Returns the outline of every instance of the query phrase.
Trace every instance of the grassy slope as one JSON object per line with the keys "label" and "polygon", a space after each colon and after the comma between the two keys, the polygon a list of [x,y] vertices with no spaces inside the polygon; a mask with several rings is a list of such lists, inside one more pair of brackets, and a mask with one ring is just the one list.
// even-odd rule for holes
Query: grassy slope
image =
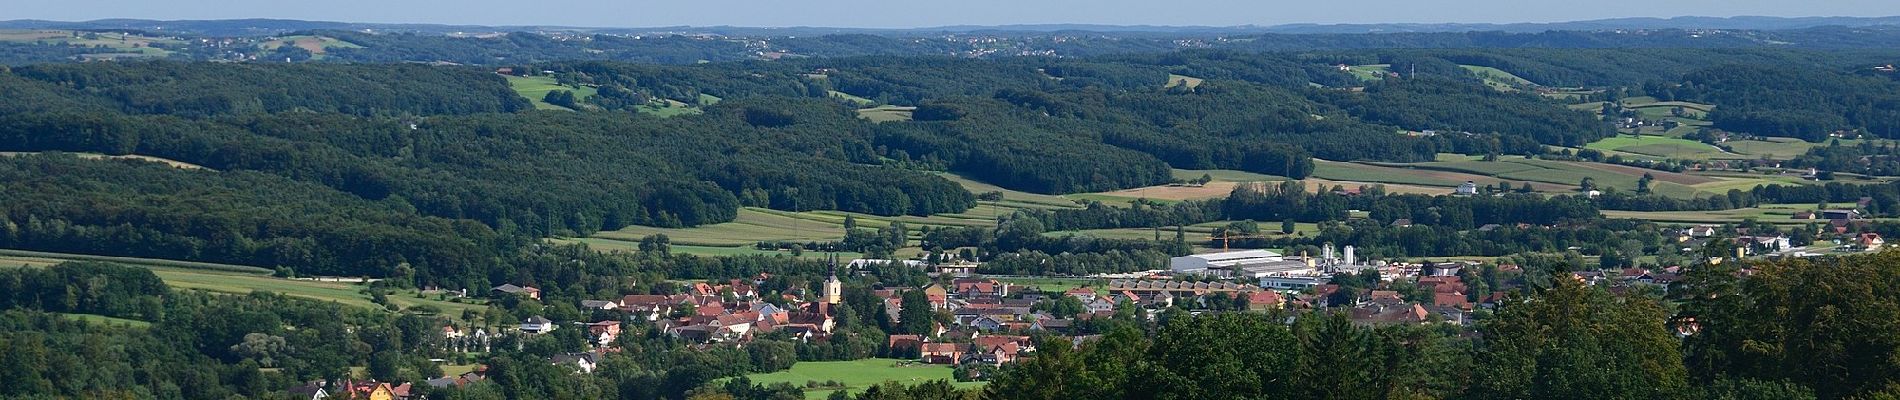
{"label": "grassy slope", "polygon": [[[854,394],[859,393],[869,386],[888,381],[895,381],[911,385],[933,380],[951,380],[952,369],[947,366],[918,364],[903,366],[898,366],[899,360],[878,358],[851,361],[799,362],[789,370],[764,374],[754,374],[747,377],[755,383],[768,385],[785,381],[801,388],[809,381],[823,382],[828,381],[837,381],[845,385],[844,390]],[[807,399],[825,399],[833,390],[815,390],[809,389],[805,391]],[[956,386],[966,388],[979,387],[983,383],[955,383]]]}
{"label": "grassy slope", "polygon": [[67,319],[102,325],[116,325],[127,326],[137,328],[144,328],[152,326],[150,322],[138,320],[119,318],[90,314],[60,314]]}
{"label": "grassy slope", "polygon": [[[375,309],[383,308],[371,302],[369,294],[360,293],[361,287],[344,283],[283,279],[269,276],[270,270],[253,267],[154,259],[95,256],[11,250],[0,250],[0,267],[41,267],[68,261],[82,260],[111,262],[150,269],[169,286],[180,289],[194,289],[225,293],[248,293],[259,289],[291,296]],[[428,305],[441,309],[448,315],[458,315],[464,310],[482,310],[483,305],[415,298],[414,291],[387,297],[393,302],[404,307]]]}
{"label": "grassy slope", "polygon": [[553,77],[542,76],[530,77],[524,77],[509,75],[504,75],[513,89],[525,98],[529,99],[537,109],[562,110],[569,110],[568,108],[547,103],[542,101],[548,93],[557,90],[566,90],[573,91],[578,99],[585,99],[593,96],[597,93],[596,89],[587,87],[575,88],[560,85]]}
{"label": "grassy slope", "polygon": [[1503,91],[1514,91],[1523,88],[1530,88],[1538,85],[1528,80],[1506,71],[1491,67],[1468,65],[1460,65],[1465,69],[1483,78],[1487,86]]}

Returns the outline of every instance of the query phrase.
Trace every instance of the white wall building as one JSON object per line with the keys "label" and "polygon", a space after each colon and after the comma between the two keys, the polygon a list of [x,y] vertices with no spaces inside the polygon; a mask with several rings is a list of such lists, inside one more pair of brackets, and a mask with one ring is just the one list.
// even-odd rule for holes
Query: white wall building
{"label": "white wall building", "polygon": [[1265,250],[1243,250],[1217,253],[1198,254],[1171,258],[1169,263],[1171,272],[1180,275],[1210,275],[1226,277],[1233,275],[1234,271],[1247,267],[1268,265],[1286,261],[1285,257],[1276,252]]}

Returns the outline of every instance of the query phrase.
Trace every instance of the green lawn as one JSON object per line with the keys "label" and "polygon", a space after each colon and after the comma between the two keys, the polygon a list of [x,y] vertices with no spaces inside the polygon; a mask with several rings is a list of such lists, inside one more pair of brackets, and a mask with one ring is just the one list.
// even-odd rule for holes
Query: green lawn
{"label": "green lawn", "polygon": [[554,77],[542,76],[525,77],[510,75],[504,75],[512,88],[519,94],[533,103],[537,109],[562,110],[568,110],[568,108],[547,103],[542,101],[548,93],[557,90],[567,90],[573,92],[578,100],[582,100],[592,97],[597,93],[597,89],[589,87],[573,87],[560,85]]}
{"label": "green lawn", "polygon": [[69,320],[80,321],[94,324],[127,326],[135,328],[146,328],[151,326],[150,322],[138,320],[119,318],[90,314],[76,314],[62,313],[61,316]]}
{"label": "green lawn", "polygon": [[[894,381],[912,385],[933,380],[952,380],[952,368],[942,365],[913,364],[899,366],[900,360],[875,358],[853,361],[799,362],[789,370],[764,374],[752,374],[747,377],[757,384],[789,383],[803,388],[807,382],[817,382],[836,381],[844,385],[842,389],[854,394],[859,393],[869,386],[888,381]],[[807,399],[823,399],[838,389],[806,389],[805,394]],[[973,388],[983,386],[980,382],[960,383],[954,385],[963,388]]]}

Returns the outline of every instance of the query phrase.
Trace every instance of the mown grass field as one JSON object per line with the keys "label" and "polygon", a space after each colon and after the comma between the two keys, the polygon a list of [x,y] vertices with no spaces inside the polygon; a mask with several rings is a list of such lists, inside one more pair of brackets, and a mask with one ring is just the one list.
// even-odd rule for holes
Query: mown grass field
{"label": "mown grass field", "polygon": [[[361,292],[362,287],[345,283],[284,279],[269,276],[270,270],[253,267],[169,260],[96,256],[11,250],[0,250],[0,267],[43,267],[67,261],[103,261],[150,269],[169,286],[176,289],[191,289],[222,293],[243,294],[260,290],[313,300],[334,302],[346,305],[375,309],[384,308],[370,301],[371,296]],[[474,303],[458,303],[427,298],[417,298],[413,290],[388,296],[393,303],[405,308],[421,305],[428,305],[441,310],[445,315],[458,316],[465,310],[481,311],[486,306]]]}
{"label": "mown grass field", "polygon": [[1646,135],[1638,136],[1619,135],[1587,144],[1584,148],[1640,154],[1664,158],[1687,159],[1735,159],[1748,158],[1748,155],[1728,153],[1711,145],[1695,141],[1671,137]]}
{"label": "mown grass field", "polygon": [[[836,381],[844,385],[842,389],[805,389],[806,399],[825,399],[834,391],[843,390],[853,394],[860,393],[869,386],[889,381],[894,381],[912,385],[934,380],[952,381],[952,368],[944,365],[914,364],[900,365],[901,360],[877,358],[851,361],[799,362],[789,370],[771,373],[750,375],[746,377],[755,383],[768,385],[783,382],[802,387],[808,382]],[[970,388],[983,386],[982,382],[954,382],[957,387]]]}
{"label": "mown grass field", "polygon": [[568,108],[547,103],[543,100],[548,93],[557,90],[573,91],[578,101],[594,96],[598,90],[590,87],[572,87],[560,85],[555,78],[547,76],[524,77],[511,75],[503,75],[508,81],[512,89],[525,98],[531,101],[537,109],[552,110],[569,110]]}
{"label": "mown grass field", "polygon": [[856,110],[858,117],[873,122],[896,122],[911,121],[915,107],[884,105],[875,107]]}

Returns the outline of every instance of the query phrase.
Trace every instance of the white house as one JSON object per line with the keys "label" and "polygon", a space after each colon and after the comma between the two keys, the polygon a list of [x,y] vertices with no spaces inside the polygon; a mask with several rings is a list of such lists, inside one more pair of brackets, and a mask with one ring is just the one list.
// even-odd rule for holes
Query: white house
{"label": "white house", "polygon": [[1456,188],[1453,194],[1466,196],[1475,195],[1478,193],[1478,188],[1474,181],[1467,181]]}
{"label": "white house", "polygon": [[525,320],[520,324],[519,329],[525,333],[536,334],[540,334],[553,331],[557,328],[552,321],[540,316],[534,316]]}

